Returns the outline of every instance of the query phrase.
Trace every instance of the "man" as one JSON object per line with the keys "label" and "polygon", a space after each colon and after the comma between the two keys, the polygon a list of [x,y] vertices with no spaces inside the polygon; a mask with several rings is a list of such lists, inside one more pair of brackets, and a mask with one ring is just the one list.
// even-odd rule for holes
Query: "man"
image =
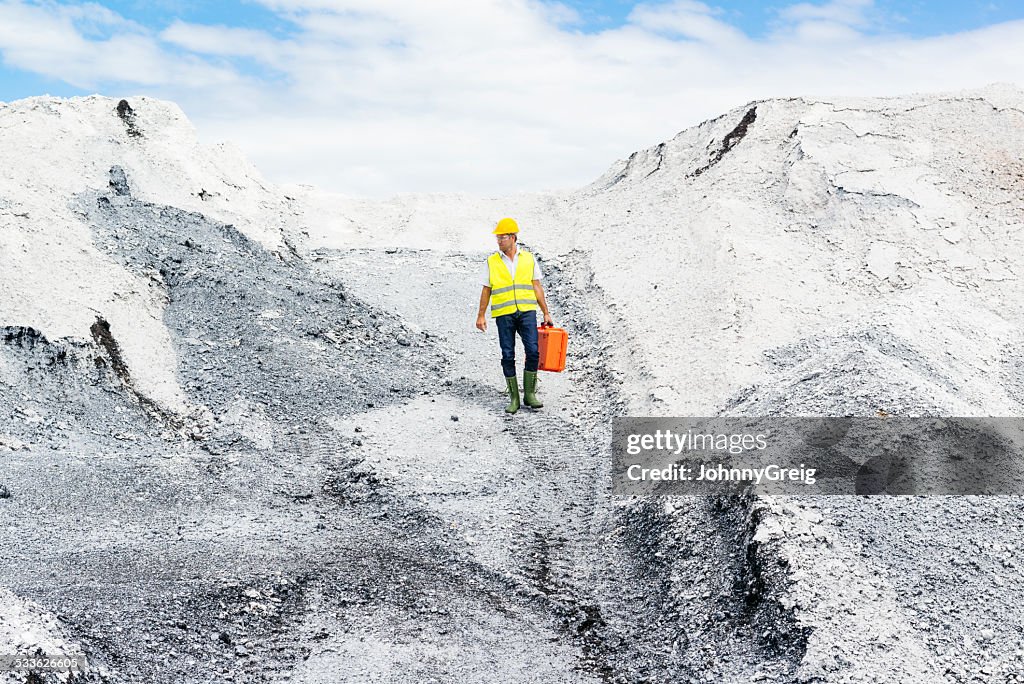
{"label": "man", "polygon": [[553,325],[547,306],[541,281],[543,276],[539,265],[531,253],[517,247],[519,228],[512,218],[502,218],[494,230],[499,250],[487,259],[476,325],[479,330],[486,331],[485,311],[489,302],[498,329],[501,352],[501,363],[511,401],[504,411],[515,414],[521,406],[515,366],[515,336],[517,332],[522,339],[525,351],[525,366],[523,382],[523,404],[536,410],[543,406],[536,394],[537,373],[539,358],[536,312],[538,306],[542,310],[544,323]]}

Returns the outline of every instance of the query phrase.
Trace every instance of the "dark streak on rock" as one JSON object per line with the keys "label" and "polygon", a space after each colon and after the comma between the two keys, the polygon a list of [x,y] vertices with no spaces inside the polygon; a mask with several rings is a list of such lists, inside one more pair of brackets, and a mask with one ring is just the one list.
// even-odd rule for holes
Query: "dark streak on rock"
{"label": "dark streak on rock", "polygon": [[661,169],[662,164],[664,157],[664,151],[666,143],[662,142],[655,148],[658,157],[656,167],[647,174],[646,174],[645,178],[650,176]]}
{"label": "dark streak on rock", "polygon": [[34,349],[37,344],[47,342],[46,338],[38,331],[32,327],[16,326],[6,326],[3,330],[3,340],[5,344],[27,349]]}
{"label": "dark streak on rock", "polygon": [[[113,335],[109,324],[104,318],[97,316],[96,320],[90,327],[90,331],[97,346],[104,352],[112,370],[129,394],[137,400],[139,404],[170,427],[177,428],[181,427],[181,420],[160,407],[156,402],[140,393],[135,387],[127,365],[124,360],[118,343]],[[103,357],[98,356],[95,361],[98,368],[103,364]]]}
{"label": "dark streak on rock", "polygon": [[131,197],[130,187],[125,173],[122,167],[115,165],[109,171],[110,180],[108,182],[109,186],[117,196],[127,197]]}
{"label": "dark streak on rock", "polygon": [[116,110],[118,116],[124,123],[126,127],[128,135],[132,137],[142,137],[142,132],[137,126],[135,112],[126,100],[122,99],[118,104]]}
{"label": "dark streak on rock", "polygon": [[608,189],[615,185],[625,178],[629,173],[631,166],[638,154],[638,152],[634,151],[627,160],[623,168],[608,184],[604,189]]}
{"label": "dark streak on rock", "polygon": [[690,174],[690,177],[695,177],[700,175],[718,163],[746,134],[750,125],[756,120],[756,107],[751,107],[744,116],[737,126],[723,138],[721,146],[716,150],[707,164],[697,169]]}
{"label": "dark streak on rock", "polygon": [[96,344],[105,351],[113,370],[120,380],[127,386],[131,387],[131,379],[129,371],[124,361],[118,344],[111,332],[109,323],[103,317],[97,317],[95,322],[90,327],[90,331]]}

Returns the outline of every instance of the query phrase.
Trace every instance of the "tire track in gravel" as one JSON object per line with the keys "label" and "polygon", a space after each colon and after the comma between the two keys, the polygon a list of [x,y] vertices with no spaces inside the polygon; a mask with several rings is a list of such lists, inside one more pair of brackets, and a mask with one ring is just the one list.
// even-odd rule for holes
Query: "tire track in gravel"
{"label": "tire track in gravel", "polygon": [[[315,463],[321,490],[312,498],[329,533],[335,516],[360,517],[373,523],[373,536],[348,545],[325,544],[305,608],[291,616],[291,628],[283,638],[291,649],[304,657],[291,674],[300,681],[378,681],[413,682],[426,681],[492,681],[494,664],[503,664],[503,681],[530,681],[542,674],[559,681],[593,681],[584,674],[573,674],[573,655],[560,644],[542,609],[515,581],[475,562],[459,531],[446,527],[442,518],[418,501],[398,493],[386,479],[361,466],[360,458],[342,455],[351,452],[349,439],[328,428],[310,432],[294,441],[287,450],[308,463]],[[548,657],[543,665],[522,658],[525,652]],[[460,654],[457,659],[443,653],[454,649]],[[384,660],[394,660],[394,668],[381,666]],[[493,643],[494,634],[501,636],[501,644]]]}
{"label": "tire track in gravel", "polygon": [[522,510],[522,527],[516,531],[516,543],[520,551],[513,571],[525,586],[549,599],[551,610],[560,617],[564,633],[579,644],[583,653],[582,666],[609,681],[614,681],[616,669],[607,656],[600,631],[606,626],[600,608],[590,589],[590,573],[605,563],[594,555],[599,546],[598,513],[599,498],[595,486],[599,481],[600,464],[593,451],[585,448],[585,434],[565,420],[541,410],[528,410],[511,418],[520,454],[536,473],[535,477],[541,496],[526,501]]}
{"label": "tire track in gravel", "polygon": [[[607,618],[598,630],[599,648],[595,649],[619,672],[636,681],[737,681],[791,679],[803,653],[804,636],[794,624],[792,614],[776,603],[784,576],[783,567],[769,567],[771,555],[752,542],[756,526],[751,500],[735,498],[678,497],[631,500],[606,496],[597,509],[606,538],[615,540],[612,551],[604,555],[599,572],[591,575],[586,599],[605,609]],[[611,418],[623,414],[628,401],[620,390],[631,371],[616,366],[611,357],[621,343],[617,322],[624,314],[610,304],[595,284],[586,253],[573,252],[545,267],[559,294],[557,301],[565,306],[563,316],[581,366],[573,376],[580,396],[598,399],[581,407],[578,417],[585,446],[599,465],[597,495],[610,491],[610,446]]]}

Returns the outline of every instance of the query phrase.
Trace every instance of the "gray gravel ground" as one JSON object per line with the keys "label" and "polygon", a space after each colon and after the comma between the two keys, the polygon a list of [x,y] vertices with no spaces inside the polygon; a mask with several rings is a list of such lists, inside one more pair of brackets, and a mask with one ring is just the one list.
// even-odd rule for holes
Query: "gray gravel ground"
{"label": "gray gravel ground", "polygon": [[576,301],[572,309],[556,308],[556,318],[573,334],[574,366],[542,379],[543,410],[505,417],[494,327],[485,336],[470,332],[479,286],[474,282],[484,255],[351,251],[281,261],[231,228],[193,213],[133,200],[128,179],[115,167],[110,192],[79,197],[77,208],[91,225],[99,248],[167,293],[165,321],[178,356],[178,377],[195,411],[171,416],[138,392],[117,345],[118,331],[98,317],[91,340],[48,340],[31,328],[3,328],[0,400],[7,497],[0,501],[10,534],[0,539],[0,574],[9,588],[52,612],[100,670],[89,675],[93,681],[204,682],[302,681],[307,682],[570,682],[746,681],[755,676],[784,679],[800,659],[803,637],[770,596],[785,569],[766,567],[749,554],[750,508],[740,500],[696,500],[676,510],[661,503],[617,501],[607,495],[608,420],[620,403],[601,354],[611,341],[588,314],[583,267],[549,268],[552,301]]}
{"label": "gray gravel ground", "polygon": [[891,584],[917,630],[936,668],[949,682],[1024,682],[1024,609],[1020,598],[1024,592],[1024,542],[1024,523],[1019,496],[995,497],[878,497],[869,499],[830,496],[817,502],[822,512],[839,523],[847,536],[859,543],[864,563]]}
{"label": "gray gravel ground", "polygon": [[[93,227],[96,246],[167,293],[165,320],[178,356],[178,377],[195,412],[171,416],[136,390],[113,329],[98,316],[91,340],[48,340],[32,329],[3,328],[1,406],[5,457],[3,514],[10,532],[0,543],[0,574],[10,589],[50,610],[104,673],[93,680],[167,682],[272,681],[539,682],[743,681],[751,672],[790,672],[800,654],[800,639],[787,634],[784,618],[751,592],[753,573],[741,551],[748,525],[742,505],[701,501],[677,517],[660,505],[613,501],[605,494],[607,430],[617,399],[600,357],[607,338],[589,319],[585,301],[556,313],[573,336],[574,368],[541,381],[546,409],[505,418],[495,334],[470,335],[480,255],[357,251],[281,261],[227,226],[195,214],[132,200],[128,179],[115,167],[109,193],[79,198],[79,210]],[[552,268],[549,287],[556,301],[587,273]]]}
{"label": "gray gravel ground", "polygon": [[[889,602],[883,609],[900,615],[927,665],[931,682],[1024,682],[1024,578],[1021,533],[1024,528],[1024,507],[1019,496],[824,496],[801,498],[801,502],[852,554],[856,567],[847,568],[847,575],[883,588]],[[735,415],[951,415],[945,402],[963,391],[943,365],[918,353],[912,340],[902,339],[883,329],[866,329],[854,334],[816,339],[768,353],[777,377],[739,393],[727,410]],[[868,596],[844,609],[844,630],[871,633],[880,599]],[[838,553],[830,544],[806,545],[808,556],[824,564]],[[873,669],[881,681],[894,680],[884,659]],[[1024,377],[1008,374],[1005,385],[1019,393]]]}
{"label": "gray gravel ground", "polygon": [[[177,356],[179,380],[194,410],[172,415],[139,393],[117,344],[118,331],[98,317],[89,340],[49,340],[30,328],[0,327],[0,453],[4,460],[0,508],[10,534],[0,537],[0,575],[8,588],[52,612],[99,669],[79,682],[657,682],[842,681],[843,636],[814,675],[804,662],[813,637],[789,596],[788,554],[758,535],[764,503],[748,498],[620,499],[609,496],[609,420],[627,404],[607,352],[619,341],[581,252],[547,264],[547,287],[556,322],[569,330],[574,355],[565,374],[541,374],[542,409],[505,417],[496,332],[472,330],[483,255],[390,249],[323,251],[281,260],[230,227],[193,213],[133,200],[129,180],[115,167],[109,191],[75,200],[100,249],[166,293],[165,319]],[[923,645],[933,681],[1018,681],[1022,654],[1020,506],[1018,498],[821,498],[807,502],[849,549],[857,572],[875,578]],[[907,403],[916,385],[957,392],[941,369],[907,352],[900,371],[873,366],[873,349],[913,349],[880,330],[773,351],[777,382],[739,392],[723,412],[783,415],[886,410],[927,413],[935,403]],[[807,556],[823,565],[843,556],[812,535],[801,543]],[[876,681],[897,681],[883,651],[869,671]],[[851,603],[837,625],[874,619]],[[861,395],[843,398],[842,386],[856,376]],[[807,379],[809,368],[825,365],[837,372]]]}

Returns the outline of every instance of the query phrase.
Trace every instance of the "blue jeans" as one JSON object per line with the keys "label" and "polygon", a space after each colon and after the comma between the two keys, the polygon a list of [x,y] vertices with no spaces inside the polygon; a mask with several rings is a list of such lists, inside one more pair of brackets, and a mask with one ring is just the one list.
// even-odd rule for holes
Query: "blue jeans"
{"label": "blue jeans", "polygon": [[525,351],[525,371],[537,371],[539,363],[537,324],[537,316],[535,310],[523,312],[518,311],[500,316],[494,319],[497,325],[502,358],[501,363],[505,378],[516,377],[515,358],[515,336],[517,332],[522,339]]}

